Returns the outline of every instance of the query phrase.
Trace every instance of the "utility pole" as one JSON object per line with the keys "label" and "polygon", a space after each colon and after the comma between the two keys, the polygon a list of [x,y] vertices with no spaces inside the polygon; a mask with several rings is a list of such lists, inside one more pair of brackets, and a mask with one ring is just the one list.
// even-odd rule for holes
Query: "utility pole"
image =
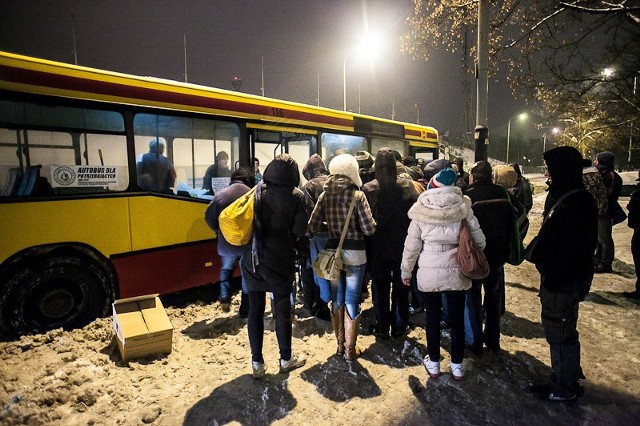
{"label": "utility pole", "polygon": [[487,151],[488,137],[487,111],[488,101],[488,50],[489,45],[488,41],[489,21],[489,0],[478,0],[478,31],[476,72],[477,88],[476,122],[475,133],[475,161],[487,160],[488,155]]}
{"label": "utility pole", "polygon": [[186,34],[183,33],[183,37],[184,55],[184,76],[185,82],[188,82],[187,65],[187,47]]}
{"label": "utility pole", "polygon": [[76,40],[75,28],[74,17],[73,13],[71,14],[72,28],[73,47],[74,61],[75,65],[78,65],[77,51]]}
{"label": "utility pole", "polygon": [[262,56],[261,59],[261,94],[264,98],[264,56]]}

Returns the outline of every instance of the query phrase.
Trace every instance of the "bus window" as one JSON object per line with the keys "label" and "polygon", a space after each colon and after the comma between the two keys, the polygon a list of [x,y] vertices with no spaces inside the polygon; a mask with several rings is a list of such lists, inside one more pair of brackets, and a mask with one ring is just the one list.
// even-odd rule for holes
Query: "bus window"
{"label": "bus window", "polygon": [[304,139],[294,140],[288,142],[288,152],[291,156],[298,164],[301,182],[305,182],[306,181],[302,174],[303,167],[304,167],[310,156],[310,146],[311,138],[305,137]]}
{"label": "bus window", "polygon": [[[126,155],[126,139],[124,135],[124,121],[122,115],[116,112],[67,107],[57,107],[18,102],[2,101],[0,105],[0,123],[8,123],[12,128],[0,128],[0,185],[3,195],[46,195],[101,192],[108,190],[125,190],[128,185],[128,173]],[[8,187],[7,178],[13,179],[14,189]],[[15,172],[6,174],[6,169],[11,169]],[[39,130],[32,130],[37,126]]]}
{"label": "bus window", "polygon": [[405,148],[406,142],[403,140],[374,137],[371,140],[371,154],[375,157],[378,150],[383,147],[387,147],[391,149],[399,152],[403,158],[406,156]]}
{"label": "bus window", "polygon": [[[165,144],[163,155],[171,162],[175,171],[174,194],[179,188],[186,189],[204,189],[208,192],[212,184],[216,186],[228,186],[230,174],[239,158],[239,128],[235,123],[206,119],[158,115],[154,114],[137,114],[134,119],[135,147],[137,163],[141,161],[142,156],[148,152],[150,142],[156,138]],[[227,158],[225,170],[215,167],[211,168],[216,162],[216,157]],[[207,175],[208,186],[204,181]]]}
{"label": "bus window", "polygon": [[321,156],[325,164],[328,166],[332,158],[339,154],[347,153],[355,156],[358,151],[367,151],[367,142],[365,137],[327,133],[323,133],[321,139]]}

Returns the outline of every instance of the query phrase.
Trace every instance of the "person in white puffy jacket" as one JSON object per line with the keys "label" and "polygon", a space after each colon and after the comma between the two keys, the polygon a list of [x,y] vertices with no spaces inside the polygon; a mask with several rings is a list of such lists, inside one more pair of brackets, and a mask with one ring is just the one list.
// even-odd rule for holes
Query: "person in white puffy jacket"
{"label": "person in white puffy jacket", "polygon": [[462,194],[460,188],[454,186],[457,176],[453,169],[447,167],[431,178],[425,192],[420,195],[417,201],[411,208],[408,214],[411,221],[405,241],[401,270],[403,284],[409,285],[416,261],[418,262],[417,279],[418,289],[423,292],[426,308],[426,329],[428,354],[424,359],[423,363],[430,377],[437,377],[440,373],[440,324],[443,294],[447,302],[451,329],[451,371],[455,380],[462,380],[464,373],[463,357],[464,353],[464,309],[466,292],[471,286],[471,279],[461,273],[457,259],[460,226],[463,219],[467,220],[473,239],[480,248],[484,249],[486,244],[485,237],[471,208],[471,200]]}

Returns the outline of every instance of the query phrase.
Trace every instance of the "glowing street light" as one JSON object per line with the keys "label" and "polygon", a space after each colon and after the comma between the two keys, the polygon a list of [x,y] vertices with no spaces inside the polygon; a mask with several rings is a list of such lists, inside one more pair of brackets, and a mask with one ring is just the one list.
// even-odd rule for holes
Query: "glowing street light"
{"label": "glowing street light", "polygon": [[346,67],[347,61],[354,53],[358,54],[363,57],[367,56],[371,58],[378,50],[381,44],[378,38],[375,37],[371,34],[367,34],[367,36],[362,38],[360,42],[357,47],[349,52],[345,57],[343,63],[343,110],[347,112],[346,84]]}
{"label": "glowing street light", "polygon": [[515,119],[524,120],[528,117],[526,113],[522,113],[517,116],[510,119],[509,118],[508,125],[507,143],[506,160],[507,165],[509,162],[509,155],[510,141],[510,137],[511,121]]}

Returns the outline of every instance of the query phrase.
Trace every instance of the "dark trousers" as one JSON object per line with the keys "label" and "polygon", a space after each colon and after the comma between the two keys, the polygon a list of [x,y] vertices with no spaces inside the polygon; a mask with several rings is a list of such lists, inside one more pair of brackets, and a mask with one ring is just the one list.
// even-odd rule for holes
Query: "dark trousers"
{"label": "dark trousers", "polygon": [[578,389],[578,381],[581,372],[580,365],[580,350],[579,335],[577,327],[579,304],[577,291],[567,293],[561,292],[552,293],[544,288],[544,277],[541,277],[541,285],[540,296],[542,308],[542,321],[546,339],[550,346],[551,364],[552,371],[550,379],[553,395],[567,397],[575,395]]}
{"label": "dark trousers", "polygon": [[425,301],[426,317],[426,325],[427,349],[430,360],[438,362],[440,359],[440,325],[443,295],[444,294],[448,306],[449,318],[449,322],[451,333],[451,362],[458,364],[463,363],[464,351],[464,319],[465,291],[447,291],[445,292],[423,292],[423,300]]}
{"label": "dark trousers", "polygon": [[401,276],[400,263],[389,261],[387,262],[376,262],[371,264],[372,288],[373,303],[379,331],[388,332],[390,327],[394,331],[403,331],[409,323],[409,309],[408,294],[409,288],[403,284]]}
{"label": "dark trousers", "polygon": [[[475,322],[475,326],[472,326],[472,330],[482,330],[483,318],[483,305],[486,315],[484,331],[483,336],[474,336],[474,345],[481,345],[483,342],[489,350],[500,351],[500,320],[502,305],[502,291],[501,282],[504,282],[504,269],[503,265],[497,265],[491,266],[489,275],[482,280],[473,280],[472,285],[471,294],[472,300],[470,312],[469,310],[470,321]],[[484,304],[482,298],[482,290],[484,287]]]}
{"label": "dark trousers", "polygon": [[637,280],[635,285],[636,293],[640,295],[640,230],[634,230],[633,235],[631,241],[631,250],[633,258]]}
{"label": "dark trousers", "polygon": [[[252,357],[252,361],[260,362],[264,362],[262,353],[264,332],[264,316],[266,301],[266,292],[258,291],[249,291],[248,295],[249,299],[248,331]],[[288,360],[291,358],[291,351],[292,331],[290,294],[280,294],[274,293],[275,321],[275,328],[281,359]]]}

